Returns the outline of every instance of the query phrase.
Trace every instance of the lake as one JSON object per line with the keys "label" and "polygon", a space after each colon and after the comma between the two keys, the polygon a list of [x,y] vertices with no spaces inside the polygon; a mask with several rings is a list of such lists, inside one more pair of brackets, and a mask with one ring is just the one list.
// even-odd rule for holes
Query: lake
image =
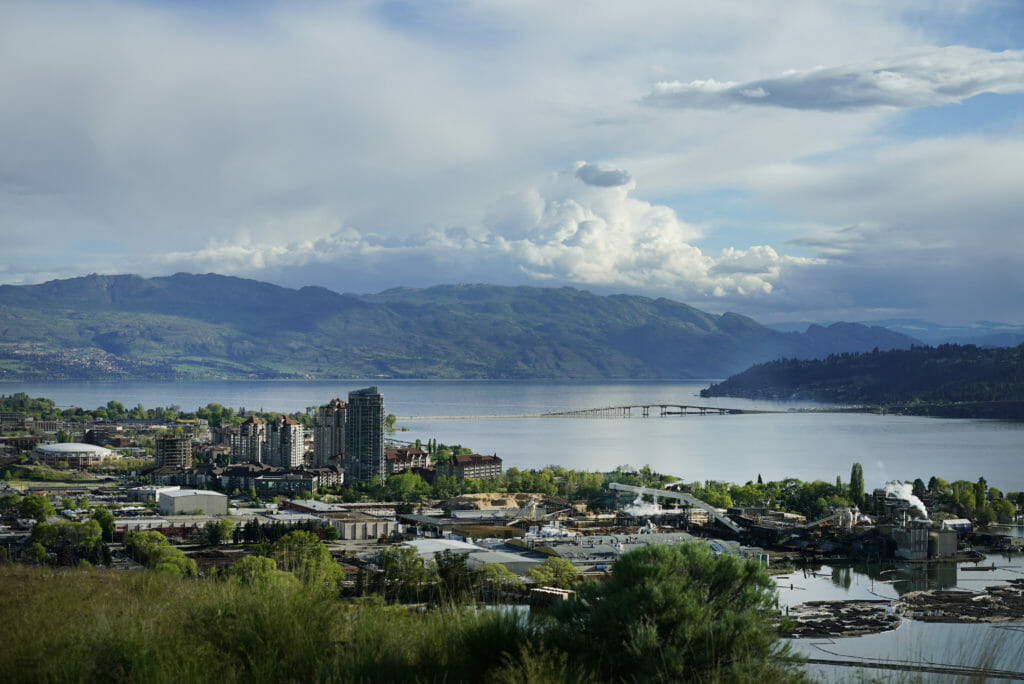
{"label": "lake", "polygon": [[[97,407],[114,398],[127,406],[177,406],[189,411],[212,402],[236,408],[301,411],[370,384],[378,385],[385,397],[386,410],[399,416],[398,424],[408,429],[394,436],[409,441],[434,438],[445,444],[459,444],[483,453],[498,453],[506,467],[531,468],[554,464],[582,470],[609,470],[621,465],[644,466],[691,481],[713,479],[742,483],[760,476],[769,481],[793,476],[804,480],[847,481],[852,463],[861,462],[868,489],[892,479],[939,477],[975,481],[981,476],[1004,492],[1024,490],[1024,424],[1000,421],[947,419],[840,413],[784,413],[792,409],[821,407],[810,402],[774,402],[724,398],[701,399],[698,392],[712,382],[678,381],[593,382],[352,380],[348,381],[207,381],[187,383],[126,382],[0,383],[0,393],[25,392],[54,399],[59,406]],[[612,406],[667,403],[784,411],[766,414],[608,418],[509,418],[493,417]]]}

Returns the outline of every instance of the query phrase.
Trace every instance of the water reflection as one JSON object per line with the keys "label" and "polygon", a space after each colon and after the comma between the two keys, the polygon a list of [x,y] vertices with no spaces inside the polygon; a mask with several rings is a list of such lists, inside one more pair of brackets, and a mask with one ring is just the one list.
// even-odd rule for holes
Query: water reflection
{"label": "water reflection", "polygon": [[848,590],[852,584],[852,577],[853,571],[852,567],[832,567],[832,582],[837,586]]}
{"label": "water reflection", "polygon": [[861,566],[857,569],[878,582],[890,583],[899,596],[909,592],[953,588],[958,585],[958,567],[956,563],[919,563],[890,562],[870,564]]}

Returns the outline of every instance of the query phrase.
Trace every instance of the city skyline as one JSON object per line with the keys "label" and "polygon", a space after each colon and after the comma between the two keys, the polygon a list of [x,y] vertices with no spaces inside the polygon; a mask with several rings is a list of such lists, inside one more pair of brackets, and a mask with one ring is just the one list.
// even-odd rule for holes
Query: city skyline
{"label": "city skyline", "polygon": [[26,284],[93,273],[220,272],[296,287],[310,285],[358,293],[461,282],[573,286],[597,292],[662,296],[717,313],[734,310],[765,322],[915,318],[955,324],[984,319],[1024,324],[1021,223],[1024,207],[1024,10],[1009,1],[845,3],[586,4],[456,2],[428,7],[402,2],[356,4],[109,2],[9,3],[0,10],[0,80],[6,95],[0,115],[0,236],[5,244],[0,283]]}

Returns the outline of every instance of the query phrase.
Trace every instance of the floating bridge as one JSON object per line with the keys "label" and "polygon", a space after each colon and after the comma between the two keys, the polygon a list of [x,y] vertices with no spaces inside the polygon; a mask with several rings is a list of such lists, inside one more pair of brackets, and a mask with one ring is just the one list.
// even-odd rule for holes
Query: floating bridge
{"label": "floating bridge", "polygon": [[635,415],[640,417],[661,416],[714,415],[728,415],[750,413],[762,413],[766,411],[756,411],[718,407],[677,404],[662,404],[639,404],[559,411],[539,414],[543,417],[596,417],[600,418],[619,417],[629,418]]}

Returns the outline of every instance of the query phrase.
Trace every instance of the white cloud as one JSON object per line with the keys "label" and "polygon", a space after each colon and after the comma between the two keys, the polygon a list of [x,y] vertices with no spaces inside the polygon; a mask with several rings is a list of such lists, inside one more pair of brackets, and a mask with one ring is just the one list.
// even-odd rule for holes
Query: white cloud
{"label": "white cloud", "polygon": [[721,108],[742,105],[774,106],[805,110],[846,111],[879,107],[921,107],[955,103],[982,93],[1024,93],[1024,50],[1010,50],[996,52],[962,46],[920,49],[899,56],[834,67],[820,67],[804,71],[788,71],[777,77],[744,82],[719,82],[712,79],[688,81],[659,81],[644,101],[653,105],[686,108]]}
{"label": "white cloud", "polygon": [[[569,284],[713,302],[722,308],[809,306],[804,289],[852,309],[863,296],[875,307],[885,295],[864,283],[894,282],[891,268],[933,273],[954,254],[985,270],[983,256],[1019,255],[1019,202],[1020,125],[991,145],[973,135],[897,144],[880,133],[908,107],[961,101],[977,92],[1020,92],[1020,52],[927,47],[941,42],[904,15],[947,12],[971,20],[973,7],[919,0],[866,3],[721,0],[715,3],[591,2],[585,10],[539,0],[500,4],[484,0],[405,7],[402,3],[128,3],[112,0],[56,0],[44,3],[0,3],[0,243],[0,282],[30,282],[92,271],[160,274],[175,270],[230,272],[297,285],[311,283],[366,292],[397,285],[463,281]],[[716,226],[716,197],[750,198],[756,214]],[[663,94],[674,106],[640,107],[652,83],[672,83]],[[947,249],[946,256],[917,266],[907,257],[926,247]]]}
{"label": "white cloud", "polygon": [[[202,248],[154,257],[167,268],[254,275],[266,270],[299,270],[316,265],[332,266],[341,271],[358,266],[384,280],[388,273],[429,274],[445,273],[448,280],[510,281],[525,274],[535,280],[666,294],[684,298],[732,298],[739,300],[771,294],[785,267],[796,267],[812,260],[781,256],[770,246],[726,249],[717,257],[707,255],[691,243],[702,235],[700,229],[679,219],[673,210],[631,197],[632,181],[625,185],[595,186],[566,175],[553,175],[545,186],[505,196],[493,206],[485,221],[468,228],[433,228],[399,239],[363,234],[352,228],[339,228],[314,240],[260,243],[240,240],[227,243],[217,240]],[[296,232],[282,225],[277,233],[306,232],[304,225],[330,223],[319,216],[295,217]],[[617,170],[612,172],[628,178],[628,172]]]}

